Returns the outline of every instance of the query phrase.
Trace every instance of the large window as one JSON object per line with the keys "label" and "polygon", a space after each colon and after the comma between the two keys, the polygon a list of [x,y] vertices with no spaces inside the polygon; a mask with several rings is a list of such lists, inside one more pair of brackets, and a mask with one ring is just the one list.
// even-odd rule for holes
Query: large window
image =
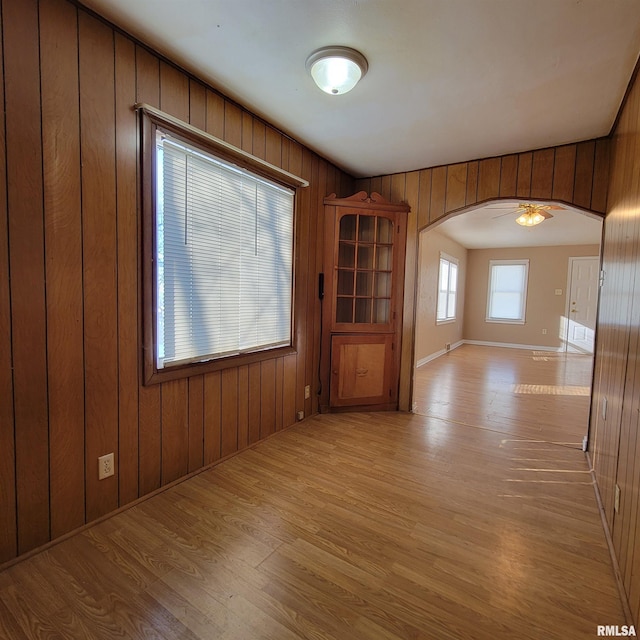
{"label": "large window", "polygon": [[525,319],[529,260],[490,260],[490,266],[487,311],[486,321],[493,322],[523,324]]}
{"label": "large window", "polygon": [[451,322],[456,319],[457,287],[458,267],[458,260],[441,252],[439,266],[437,312],[436,317],[438,323]]}
{"label": "large window", "polygon": [[153,123],[146,133],[153,141],[146,144],[146,152],[151,153],[149,194],[153,204],[144,230],[153,238],[147,246],[153,266],[145,297],[146,331],[152,330],[153,340],[145,339],[145,347],[153,349],[153,357],[144,359],[147,382],[160,372],[175,371],[196,363],[218,363],[229,357],[257,356],[273,349],[292,347],[293,242],[294,234],[294,190],[218,155],[186,137]]}

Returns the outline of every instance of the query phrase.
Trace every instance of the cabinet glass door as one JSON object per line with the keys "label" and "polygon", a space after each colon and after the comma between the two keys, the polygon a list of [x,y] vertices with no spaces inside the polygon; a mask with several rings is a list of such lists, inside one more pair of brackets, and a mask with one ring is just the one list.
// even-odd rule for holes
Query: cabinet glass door
{"label": "cabinet glass door", "polygon": [[338,252],[336,302],[336,323],[365,324],[389,324],[391,315],[393,247],[393,221],[383,216],[356,214],[341,216],[338,235]]}

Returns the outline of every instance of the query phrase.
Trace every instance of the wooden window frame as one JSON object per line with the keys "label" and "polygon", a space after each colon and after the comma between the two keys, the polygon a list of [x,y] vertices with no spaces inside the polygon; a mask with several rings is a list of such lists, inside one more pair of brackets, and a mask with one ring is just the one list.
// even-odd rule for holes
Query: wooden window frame
{"label": "wooden window frame", "polygon": [[[150,385],[290,355],[296,353],[296,320],[295,316],[296,282],[295,268],[297,245],[296,241],[297,217],[299,202],[298,189],[309,185],[308,181],[287,172],[148,105],[139,104],[133,107],[139,111],[141,139],[141,178],[140,182],[142,219],[142,309],[143,327],[142,333],[143,381],[145,385]],[[294,190],[291,319],[291,345],[262,349],[229,356],[214,357],[205,361],[181,364],[158,369],[156,365],[156,269],[155,250],[156,172],[155,147],[156,133],[159,129],[206,152],[286,187]]]}

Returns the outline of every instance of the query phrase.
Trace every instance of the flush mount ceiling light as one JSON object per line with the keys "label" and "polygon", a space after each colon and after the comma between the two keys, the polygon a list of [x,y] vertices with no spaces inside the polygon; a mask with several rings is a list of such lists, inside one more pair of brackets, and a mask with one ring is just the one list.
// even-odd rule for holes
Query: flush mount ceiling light
{"label": "flush mount ceiling light", "polygon": [[550,206],[526,203],[519,205],[518,210],[522,214],[515,220],[520,226],[531,227],[541,223],[546,219],[553,217],[547,210],[551,208]]}
{"label": "flush mount ceiling light", "polygon": [[328,46],[315,51],[307,58],[306,68],[319,88],[330,95],[341,95],[351,90],[366,73],[368,69],[367,59],[359,52],[349,47],[337,46]]}

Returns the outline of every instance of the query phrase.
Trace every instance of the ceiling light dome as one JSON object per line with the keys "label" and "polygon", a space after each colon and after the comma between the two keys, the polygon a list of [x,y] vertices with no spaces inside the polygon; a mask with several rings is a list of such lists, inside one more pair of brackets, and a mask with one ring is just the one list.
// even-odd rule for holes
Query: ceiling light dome
{"label": "ceiling light dome", "polygon": [[341,95],[351,90],[366,73],[368,69],[367,59],[359,52],[351,48],[339,46],[331,46],[316,50],[307,58],[306,68],[319,88],[331,95]]}

